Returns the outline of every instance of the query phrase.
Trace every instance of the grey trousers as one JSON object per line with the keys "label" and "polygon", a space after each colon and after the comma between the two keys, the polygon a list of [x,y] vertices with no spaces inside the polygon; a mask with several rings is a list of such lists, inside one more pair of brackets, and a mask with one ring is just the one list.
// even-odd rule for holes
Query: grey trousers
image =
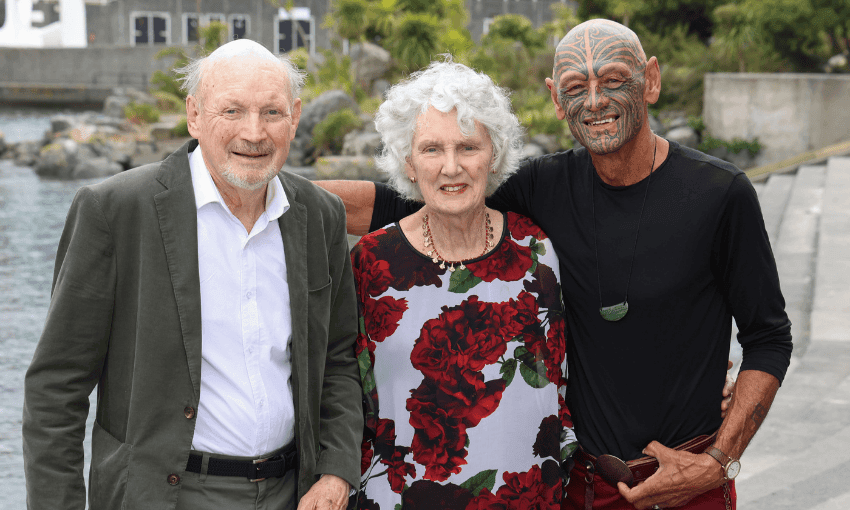
{"label": "grey trousers", "polygon": [[267,479],[257,482],[250,482],[245,478],[208,475],[206,471],[207,455],[204,455],[201,473],[185,472],[177,501],[176,510],[200,510],[204,509],[243,510],[294,510],[297,506],[295,491],[295,470],[290,470],[284,477]]}

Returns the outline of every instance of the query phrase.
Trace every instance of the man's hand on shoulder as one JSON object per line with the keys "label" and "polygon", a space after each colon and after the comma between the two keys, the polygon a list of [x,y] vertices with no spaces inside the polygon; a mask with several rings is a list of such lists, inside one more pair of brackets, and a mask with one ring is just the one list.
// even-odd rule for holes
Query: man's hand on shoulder
{"label": "man's hand on shoulder", "polygon": [[653,440],[645,449],[644,453],[657,459],[659,463],[659,470],[643,482],[630,489],[626,484],[619,482],[618,487],[621,495],[638,509],[646,509],[656,505],[662,508],[668,508],[681,506],[700,494],[720,486],[725,480],[722,468],[717,461],[706,454],[696,454],[670,449]]}
{"label": "man's hand on shoulder", "polygon": [[341,510],[345,508],[348,502],[350,489],[350,485],[343,479],[334,475],[328,474],[324,474],[311,488],[300,501],[298,505],[298,510]]}

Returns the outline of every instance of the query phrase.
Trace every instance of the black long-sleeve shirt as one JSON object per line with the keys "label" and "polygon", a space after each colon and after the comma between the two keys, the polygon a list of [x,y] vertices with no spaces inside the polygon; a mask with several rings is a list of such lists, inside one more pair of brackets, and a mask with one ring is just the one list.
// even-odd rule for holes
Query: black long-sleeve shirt
{"label": "black long-sleeve shirt", "polygon": [[[550,237],[560,261],[563,294],[567,310],[569,386],[568,399],[580,443],[591,455],[610,453],[626,460],[642,457],[642,450],[652,439],[672,447],[698,435],[714,433],[721,421],[719,409],[729,350],[732,316],[736,319],[744,355],[741,370],[760,370],[783,380],[793,347],[774,259],[755,191],[745,174],[730,164],[671,142],[668,158],[650,177],[628,187],[608,186],[598,177],[587,150],[581,149],[531,159],[487,201],[495,209],[514,211],[532,218]],[[373,230],[407,215],[419,206],[401,199],[385,187],[379,186],[372,221]],[[606,322],[600,315],[600,286],[604,307],[624,301],[640,211],[649,184],[628,293],[629,313],[619,322]],[[594,239],[598,244],[598,278]]]}

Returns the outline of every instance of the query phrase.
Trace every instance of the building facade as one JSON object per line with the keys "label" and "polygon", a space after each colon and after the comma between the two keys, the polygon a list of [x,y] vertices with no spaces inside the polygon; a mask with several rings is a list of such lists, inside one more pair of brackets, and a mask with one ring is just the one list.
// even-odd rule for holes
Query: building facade
{"label": "building facade", "polygon": [[[330,48],[332,33],[321,26],[332,5],[332,0],[295,0],[295,8],[288,11],[273,5],[274,1],[264,0],[86,0],[86,12],[88,45],[92,47],[159,46],[191,46],[199,41],[199,28],[213,21],[220,21],[228,27],[229,40],[246,37],[259,42],[274,52],[281,53],[303,46],[312,52],[319,48]],[[474,40],[479,40],[495,17],[502,14],[522,14],[538,26],[552,18],[551,4],[559,3],[577,7],[573,0],[465,0],[470,14],[469,30]],[[41,12],[34,26],[58,21],[58,0],[39,0],[34,3],[34,9]]]}

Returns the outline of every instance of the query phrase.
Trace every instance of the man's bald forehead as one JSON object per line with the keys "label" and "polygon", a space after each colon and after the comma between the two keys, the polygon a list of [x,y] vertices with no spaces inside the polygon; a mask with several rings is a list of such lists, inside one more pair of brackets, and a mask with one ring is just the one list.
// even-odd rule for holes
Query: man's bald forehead
{"label": "man's bald forehead", "polygon": [[610,20],[600,19],[594,19],[580,24],[573,28],[559,43],[556,52],[554,69],[556,80],[566,68],[577,65],[582,66],[585,62],[594,61],[617,60],[629,63],[634,68],[638,68],[646,63],[646,55],[636,34],[627,27]]}

